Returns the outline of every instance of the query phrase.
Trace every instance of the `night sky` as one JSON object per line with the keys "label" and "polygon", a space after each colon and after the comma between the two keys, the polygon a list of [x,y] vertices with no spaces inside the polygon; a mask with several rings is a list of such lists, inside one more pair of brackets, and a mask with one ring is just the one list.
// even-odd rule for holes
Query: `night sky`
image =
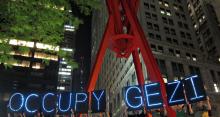
{"label": "night sky", "polygon": [[[72,2],[72,7],[73,15],[78,17],[83,20],[83,24],[80,24],[79,28],[76,31],[76,35],[75,35],[76,40],[75,44],[76,48],[75,53],[75,58],[76,60],[79,64],[79,69],[83,69],[84,88],[86,87],[84,86],[88,84],[87,83],[89,77],[90,71],[91,47],[91,14],[90,16],[86,16],[81,13],[80,12],[79,8],[73,3]],[[74,80],[77,83],[73,83],[73,85],[78,85],[80,81]],[[75,86],[75,88],[79,88],[81,86]],[[77,77],[78,79],[79,77],[79,76]]]}

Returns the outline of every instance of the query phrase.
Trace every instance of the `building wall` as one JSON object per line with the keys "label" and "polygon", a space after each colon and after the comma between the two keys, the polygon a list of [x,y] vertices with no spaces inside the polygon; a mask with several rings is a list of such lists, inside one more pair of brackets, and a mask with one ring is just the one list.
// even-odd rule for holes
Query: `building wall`
{"label": "building wall", "polygon": [[[215,91],[214,82],[218,89],[220,77],[220,66],[216,64],[210,64],[214,62],[206,60],[207,53],[201,51],[199,45],[197,41],[197,35],[195,35],[195,31],[189,15],[187,5],[187,1],[179,0],[170,1],[154,0],[141,0],[140,4],[140,8],[138,14],[139,20],[146,36],[148,40],[150,46],[154,55],[157,60],[158,64],[164,79],[168,81],[177,79],[181,79],[185,76],[194,73],[200,74],[204,83],[207,88],[207,91],[210,96],[211,97],[220,95]],[[133,60],[131,56],[127,59],[121,58],[116,58],[115,54],[109,50],[107,50],[102,67],[96,87],[98,89],[106,89],[107,93],[107,112],[111,113],[114,117],[123,117],[128,114],[126,110],[125,102],[124,104],[123,99],[123,95],[122,88],[129,85],[133,85],[137,84],[137,78],[134,67]],[[107,18],[107,14],[106,7],[104,1],[101,10],[95,11],[93,16],[92,27],[93,30],[92,35],[92,63],[94,62],[97,51],[104,31]],[[213,106],[216,113],[219,109],[215,104],[219,104],[219,100],[211,98],[213,101]],[[144,71],[145,83],[149,82],[147,72],[142,61],[142,66]]]}

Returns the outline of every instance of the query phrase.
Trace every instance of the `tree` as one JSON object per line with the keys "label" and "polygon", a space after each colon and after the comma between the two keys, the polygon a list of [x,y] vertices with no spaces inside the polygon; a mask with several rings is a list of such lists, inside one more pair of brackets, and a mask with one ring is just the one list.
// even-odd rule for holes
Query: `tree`
{"label": "tree", "polygon": [[[80,11],[86,15],[89,15],[93,9],[97,9],[99,6],[99,0],[72,0],[74,1],[66,0],[0,0],[0,58],[0,63],[6,63],[9,61],[13,61],[15,60],[12,55],[8,54],[14,49],[9,43],[10,39],[18,39],[26,41],[37,42],[53,45],[55,47],[63,41],[64,37],[64,24],[68,24],[74,26],[76,30],[77,28],[83,21],[78,18],[71,13],[71,6],[70,2],[73,2],[79,7]],[[61,50],[55,53],[63,58],[65,58],[71,66],[76,66],[76,64],[73,60],[69,54]],[[16,51],[23,52],[29,51],[28,47],[19,46]],[[45,50],[48,51],[50,50]]]}

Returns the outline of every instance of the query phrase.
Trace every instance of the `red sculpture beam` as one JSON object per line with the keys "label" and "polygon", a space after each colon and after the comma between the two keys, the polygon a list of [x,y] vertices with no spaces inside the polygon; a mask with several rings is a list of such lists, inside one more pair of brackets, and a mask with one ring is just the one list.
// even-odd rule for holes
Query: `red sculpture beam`
{"label": "red sculpture beam", "polygon": [[[139,55],[137,50],[140,49],[140,50],[149,75],[152,82],[159,82],[161,85],[161,91],[163,99],[164,104],[168,114],[168,117],[175,117],[176,115],[174,111],[168,106],[167,98],[166,94],[165,85],[161,74],[155,59],[149,46],[146,38],[137,17],[137,13],[139,4],[139,0],[106,0],[107,3],[109,16],[107,24],[102,41],[101,41],[99,49],[91,72],[90,77],[89,83],[87,89],[90,92],[94,90],[103,61],[105,53],[107,48],[109,48],[117,54],[117,57],[122,57],[126,58],[130,56],[132,54],[138,78],[138,83],[139,85],[143,85],[145,83],[140,61]],[[126,31],[123,30],[126,29]]]}

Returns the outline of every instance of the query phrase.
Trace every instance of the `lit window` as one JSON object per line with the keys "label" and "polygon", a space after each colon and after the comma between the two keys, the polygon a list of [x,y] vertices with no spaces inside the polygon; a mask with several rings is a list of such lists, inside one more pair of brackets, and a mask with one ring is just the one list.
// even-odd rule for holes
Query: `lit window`
{"label": "lit window", "polygon": [[202,21],[201,17],[199,20],[200,24]]}
{"label": "lit window", "polygon": [[22,56],[27,57],[31,57],[31,53],[29,52],[21,53],[14,51],[12,51],[8,54],[13,55]]}
{"label": "lit window", "polygon": [[56,88],[59,90],[65,90],[65,87],[63,86],[61,86]]}
{"label": "lit window", "polygon": [[204,20],[206,18],[204,14],[202,17]]}
{"label": "lit window", "polygon": [[169,12],[165,13],[169,16],[171,16],[171,13]]}
{"label": "lit window", "polygon": [[36,43],[36,47],[39,49],[43,49],[55,51],[59,51],[59,46],[54,46],[47,44],[40,43]]}
{"label": "lit window", "polygon": [[176,6],[173,7],[175,8],[173,9],[178,10],[178,7]]}
{"label": "lit window", "polygon": [[169,4],[168,3],[164,3],[164,6],[169,7]]}
{"label": "lit window", "polygon": [[214,84],[214,86],[215,92],[219,92],[219,88],[218,88],[217,84]]}
{"label": "lit window", "polygon": [[59,71],[70,72],[71,72],[71,69],[61,68],[60,67]]}
{"label": "lit window", "polygon": [[59,75],[71,75],[71,73],[69,72],[58,72]]}
{"label": "lit window", "polygon": [[34,54],[34,58],[44,59],[51,60],[58,61],[58,56],[54,55],[50,55],[45,53],[35,52]]}
{"label": "lit window", "polygon": [[29,47],[33,48],[34,46],[34,42],[30,42],[21,40],[14,39],[10,39],[9,44],[12,45],[22,46]]}
{"label": "lit window", "polygon": [[159,4],[162,5],[162,1],[159,1]]}
{"label": "lit window", "polygon": [[3,63],[5,64],[9,64],[14,66],[23,67],[29,67],[30,65],[30,61],[20,61],[16,60],[18,61],[10,61],[7,63]]}
{"label": "lit window", "polygon": [[32,68],[35,69],[44,69],[46,67],[41,63],[33,63]]}
{"label": "lit window", "polygon": [[165,14],[165,11],[163,10],[159,11],[162,13],[160,14]]}
{"label": "lit window", "polygon": [[218,60],[220,63],[220,58]]}
{"label": "lit window", "polygon": [[67,31],[72,31],[70,32],[75,31],[75,27],[70,25],[64,25],[64,30]]}
{"label": "lit window", "polygon": [[197,28],[199,26],[196,24],[195,23],[194,28]]}
{"label": "lit window", "polygon": [[61,50],[71,52],[74,50],[70,48],[61,48]]}

